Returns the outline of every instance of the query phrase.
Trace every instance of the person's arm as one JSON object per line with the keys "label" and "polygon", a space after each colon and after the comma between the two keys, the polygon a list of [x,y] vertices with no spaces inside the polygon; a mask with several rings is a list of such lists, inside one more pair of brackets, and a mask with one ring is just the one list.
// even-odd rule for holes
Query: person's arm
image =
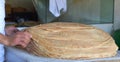
{"label": "person's arm", "polygon": [[8,40],[6,36],[5,36],[0,33],[0,43],[6,45],[7,47],[9,43],[6,41]]}

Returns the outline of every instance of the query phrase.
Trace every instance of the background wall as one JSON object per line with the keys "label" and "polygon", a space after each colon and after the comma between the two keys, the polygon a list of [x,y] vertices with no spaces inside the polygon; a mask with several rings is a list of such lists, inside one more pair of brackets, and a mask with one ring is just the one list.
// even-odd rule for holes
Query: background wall
{"label": "background wall", "polygon": [[21,7],[25,8],[30,11],[33,11],[34,10],[34,6],[33,5],[32,0],[5,0],[7,4],[9,4],[13,7]]}
{"label": "background wall", "polygon": [[113,1],[115,0],[69,0],[68,3],[68,10],[66,14],[62,16],[61,15],[61,19],[60,17],[59,20],[70,21],[84,23],[91,23],[89,24],[93,23],[91,24],[100,23],[112,23],[113,21]]}
{"label": "background wall", "polygon": [[[40,14],[39,17],[44,23],[58,21],[77,22],[82,23],[93,24],[98,23],[96,24],[101,23],[112,23],[113,21],[113,1],[115,0],[67,0],[67,12],[63,14],[59,17],[58,18],[54,17],[54,15],[50,13],[49,8],[48,4],[49,5],[48,1],[49,3],[49,0],[44,0],[45,1],[47,2],[43,2],[43,0],[38,0],[33,0],[36,1],[36,5],[38,5],[35,7],[39,9],[38,13]],[[45,17],[41,17],[43,14],[44,12]],[[44,9],[44,10],[42,9],[43,7]]]}
{"label": "background wall", "polygon": [[67,8],[68,6],[67,12],[68,13],[66,13],[57,20],[62,21],[60,20],[64,21],[68,21],[72,22],[70,21],[75,22],[79,22],[84,23],[84,22],[86,23],[90,23],[94,21],[94,23],[95,23],[99,22],[100,18],[100,8],[101,10],[100,5],[100,0],[68,0],[67,3]]}
{"label": "background wall", "polygon": [[114,30],[120,29],[120,0],[115,0],[114,11]]}

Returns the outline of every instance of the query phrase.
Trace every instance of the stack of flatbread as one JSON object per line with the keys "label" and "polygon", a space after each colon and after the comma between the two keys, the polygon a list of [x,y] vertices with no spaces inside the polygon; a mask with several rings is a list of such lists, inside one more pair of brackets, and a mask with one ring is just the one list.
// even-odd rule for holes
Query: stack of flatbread
{"label": "stack of flatbread", "polygon": [[32,39],[31,43],[27,46],[27,51],[38,56],[42,56],[55,58],[68,59],[83,59],[98,58],[111,57],[116,55],[118,48],[115,43],[111,36],[103,31],[94,27],[88,25],[76,23],[64,22],[53,22],[55,23],[51,23],[43,24],[32,27],[26,29],[31,35],[32,33]]}

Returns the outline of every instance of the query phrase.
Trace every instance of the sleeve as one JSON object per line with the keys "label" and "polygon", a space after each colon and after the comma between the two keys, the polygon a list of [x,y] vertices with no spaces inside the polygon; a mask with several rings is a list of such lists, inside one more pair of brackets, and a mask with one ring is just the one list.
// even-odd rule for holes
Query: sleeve
{"label": "sleeve", "polygon": [[[5,22],[4,20],[5,16],[5,1],[4,0],[0,0],[0,33],[3,34],[4,34],[4,30]],[[4,45],[0,44],[0,62],[4,62]]]}
{"label": "sleeve", "polygon": [[[5,22],[4,20],[5,16],[5,1],[4,0],[0,0],[0,33],[3,34],[4,34],[4,30]],[[0,62],[4,62],[4,45],[0,44]]]}
{"label": "sleeve", "polygon": [[6,34],[4,33],[5,21],[4,22],[5,15],[5,1],[4,0],[0,0],[0,33],[2,34]]}

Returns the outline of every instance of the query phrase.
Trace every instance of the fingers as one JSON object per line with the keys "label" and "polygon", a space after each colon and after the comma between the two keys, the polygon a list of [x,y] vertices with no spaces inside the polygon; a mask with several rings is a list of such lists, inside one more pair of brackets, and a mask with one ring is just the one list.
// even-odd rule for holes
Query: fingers
{"label": "fingers", "polygon": [[25,48],[29,43],[31,41],[31,37],[25,36],[23,37],[25,38],[21,38],[18,44]]}
{"label": "fingers", "polygon": [[13,41],[12,47],[13,46],[20,45],[24,48],[28,45],[31,40],[32,36],[27,32],[17,32]]}
{"label": "fingers", "polygon": [[8,26],[10,27],[6,27],[5,32],[6,30],[6,35],[10,36],[11,35],[19,31],[16,27],[12,26]]}
{"label": "fingers", "polygon": [[21,41],[19,43],[22,47],[26,47],[28,45],[31,40],[32,36],[27,32],[19,32],[20,36],[19,34],[19,37]]}
{"label": "fingers", "polygon": [[20,45],[24,48],[27,47],[28,43],[27,44],[23,41],[21,41],[17,44]]}
{"label": "fingers", "polygon": [[11,31],[12,30],[16,30],[17,28],[13,26],[8,26],[10,27],[6,27],[6,29]]}

